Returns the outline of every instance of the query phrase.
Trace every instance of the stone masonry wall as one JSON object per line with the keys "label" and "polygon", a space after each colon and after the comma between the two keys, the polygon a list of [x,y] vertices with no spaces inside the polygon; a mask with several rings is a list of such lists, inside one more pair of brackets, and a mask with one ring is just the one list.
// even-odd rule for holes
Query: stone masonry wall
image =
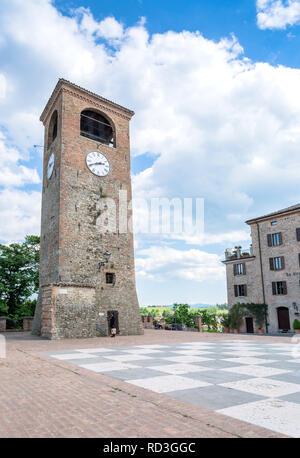
{"label": "stone masonry wall", "polygon": [[[44,175],[44,186],[47,190],[43,196],[42,236],[44,243],[42,247],[41,274],[41,284],[51,284],[56,286],[52,291],[52,325],[45,324],[49,312],[47,303],[43,303],[42,327],[46,335],[51,338],[96,336],[101,334],[107,326],[107,312],[113,310],[119,313],[120,334],[142,334],[142,328],[135,284],[133,239],[132,233],[120,230],[117,217],[117,225],[112,232],[104,232],[104,227],[107,199],[114,199],[118,216],[119,210],[118,204],[119,190],[127,192],[126,203],[131,201],[129,128],[130,115],[119,107],[103,101],[81,89],[64,81],[59,87],[56,101],[52,107],[61,107],[60,127],[55,142],[62,147],[56,152],[55,172],[49,181]],[[116,149],[80,135],[80,112],[85,109],[95,109],[110,119],[116,130]],[[85,162],[87,153],[91,151],[99,151],[106,156],[110,163],[110,173],[104,177],[97,177],[88,170]],[[114,285],[105,283],[105,272],[115,273],[116,281]],[[99,262],[103,261],[103,254],[106,250],[111,253],[109,263],[99,269]],[[53,110],[51,108],[44,121],[46,129]],[[99,323],[99,313],[104,313],[103,323]],[[68,292],[62,293],[66,287]]]}
{"label": "stone masonry wall", "polygon": [[[279,215],[251,224],[251,234],[254,258],[241,258],[226,263],[227,283],[228,301],[229,307],[235,303],[239,302],[244,303],[249,302],[260,303],[264,302],[261,273],[263,274],[263,278],[265,297],[265,302],[268,306],[268,311],[269,333],[275,333],[279,331],[277,311],[278,307],[287,307],[289,311],[291,330],[294,319],[299,318],[300,306],[300,268],[299,264],[300,242],[297,241],[296,234],[296,228],[300,228],[300,211],[291,214]],[[278,281],[287,281],[287,295],[273,295],[272,290],[272,283]],[[274,271],[270,269],[269,258],[284,256],[285,266],[283,270]],[[268,247],[267,234],[282,232],[282,244],[278,246],[272,247]],[[247,297],[235,297],[234,292],[234,284],[247,284]],[[233,264],[245,262],[246,266],[246,275],[240,275],[234,276],[233,271]],[[260,266],[259,243],[259,235],[260,239],[262,266],[262,271]],[[241,330],[246,331],[245,321],[243,323]],[[276,220],[277,225],[270,225]],[[257,331],[256,324],[254,330]]]}
{"label": "stone masonry wall", "polygon": [[[265,300],[269,307],[269,312],[270,332],[278,332],[278,327],[277,308],[283,306],[289,309],[291,328],[295,317],[295,310],[292,303],[296,302],[300,312],[300,287],[299,283],[300,277],[299,255],[300,251],[300,242],[297,242],[296,235],[296,228],[300,226],[300,212],[290,215],[282,216],[278,216],[259,223],[263,271],[265,290]],[[287,295],[272,295],[272,281],[287,281]],[[277,271],[270,270],[269,258],[279,256],[284,256],[285,262],[285,269]],[[267,241],[267,234],[277,233],[282,231],[283,244],[275,247],[269,247]],[[253,224],[251,233],[253,233],[254,239],[256,244],[257,230]],[[277,221],[277,225],[272,226],[271,221]]]}

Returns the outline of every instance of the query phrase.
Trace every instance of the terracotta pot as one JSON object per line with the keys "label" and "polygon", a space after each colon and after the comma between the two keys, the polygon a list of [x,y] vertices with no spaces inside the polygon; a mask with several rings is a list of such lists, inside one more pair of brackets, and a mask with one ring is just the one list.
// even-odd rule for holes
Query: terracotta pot
{"label": "terracotta pot", "polygon": [[258,334],[264,334],[264,330],[262,329],[258,329]]}
{"label": "terracotta pot", "polygon": [[294,329],[294,331],[296,334],[300,334],[300,329]]}
{"label": "terracotta pot", "polygon": [[224,330],[225,333],[229,333],[230,332],[230,328],[229,327],[225,327]]}
{"label": "terracotta pot", "polygon": [[239,333],[239,330],[238,329],[234,329],[234,333],[237,334]]}

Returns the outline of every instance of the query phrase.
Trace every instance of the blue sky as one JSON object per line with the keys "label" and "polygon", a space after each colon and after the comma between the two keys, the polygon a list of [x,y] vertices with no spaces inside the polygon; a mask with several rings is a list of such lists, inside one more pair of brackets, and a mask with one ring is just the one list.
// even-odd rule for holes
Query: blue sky
{"label": "blue sky", "polygon": [[[32,147],[43,143],[42,129],[39,116],[59,77],[63,77],[132,109],[136,112],[131,124],[132,174],[134,197],[205,198],[205,234],[135,234],[137,287],[141,304],[163,304],[182,301],[192,303],[226,302],[225,272],[222,263],[224,249],[239,244],[248,249],[250,241],[246,219],[299,202],[300,89],[300,0],[262,0],[158,1],[154,0],[100,1],[1,0],[0,8],[0,240],[5,243],[23,239],[26,234],[39,233],[42,149]],[[136,220],[144,218],[143,213],[136,212]]]}

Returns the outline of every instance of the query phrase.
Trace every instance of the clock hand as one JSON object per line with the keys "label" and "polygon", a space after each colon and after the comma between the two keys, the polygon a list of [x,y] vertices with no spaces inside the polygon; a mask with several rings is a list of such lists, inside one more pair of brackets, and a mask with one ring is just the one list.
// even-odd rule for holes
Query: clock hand
{"label": "clock hand", "polygon": [[93,165],[106,165],[104,163],[100,162],[97,162],[89,164],[92,166]]}

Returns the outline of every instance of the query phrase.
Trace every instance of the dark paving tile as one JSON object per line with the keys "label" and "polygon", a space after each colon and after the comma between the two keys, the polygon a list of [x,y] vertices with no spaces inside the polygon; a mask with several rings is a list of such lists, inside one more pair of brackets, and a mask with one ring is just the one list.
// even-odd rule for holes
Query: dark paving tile
{"label": "dark paving tile", "polygon": [[205,387],[171,392],[166,394],[171,397],[207,409],[216,410],[257,401],[267,398],[264,397],[224,387],[213,385]]}
{"label": "dark paving tile", "polygon": [[280,361],[286,361],[291,359],[292,358],[292,354],[288,354],[284,355],[275,353],[273,352],[269,352],[271,353],[266,353],[262,356],[258,358],[263,358],[263,359]]}
{"label": "dark paving tile", "polygon": [[[177,353],[169,351],[168,352],[150,353],[145,354],[145,356],[153,358],[160,359],[176,356],[181,356]],[[184,356],[182,354],[183,358]]]}
{"label": "dark paving tile", "polygon": [[300,369],[300,367],[299,368],[296,366],[299,366],[298,364],[286,361],[274,361],[276,362],[264,363],[263,366],[268,367],[270,367],[289,370],[294,371],[296,371]]}
{"label": "dark paving tile", "polygon": [[142,360],[138,360],[127,362],[133,364],[140,367],[148,367],[160,365],[162,364],[162,361],[158,359],[153,357],[154,358]]}
{"label": "dark paving tile", "polygon": [[268,379],[271,379],[285,382],[290,383],[299,384],[300,386],[300,368],[298,371],[285,373],[271,376],[268,377]]}
{"label": "dark paving tile", "polygon": [[135,368],[124,370],[104,372],[104,375],[110,376],[116,378],[126,381],[127,380],[144,379],[153,377],[167,375],[164,373],[159,371],[153,370],[149,368],[142,367],[140,368]]}
{"label": "dark paving tile", "polygon": [[184,374],[184,377],[190,378],[202,381],[213,384],[219,384],[223,383],[250,379],[254,377],[248,375],[244,375],[231,372],[223,371],[219,369],[211,370],[195,372],[188,373]]}
{"label": "dark paving tile", "polygon": [[194,365],[197,365],[214,369],[220,369],[224,368],[241,366],[241,364],[240,363],[225,361],[221,359],[214,359],[207,361],[203,361],[195,363],[191,363]]}
{"label": "dark paving tile", "polygon": [[[278,399],[289,402],[300,404],[300,392],[296,393],[293,393],[288,395],[282,396],[279,398]],[[299,407],[299,413],[300,411],[300,405]],[[299,414],[300,416],[300,413]]]}
{"label": "dark paving tile", "polygon": [[112,361],[107,358],[105,358],[101,356],[97,356],[93,358],[89,358],[73,359],[73,361],[71,355],[70,358],[67,360],[62,360],[64,361],[78,366],[81,365],[86,364],[105,363],[111,362]]}

